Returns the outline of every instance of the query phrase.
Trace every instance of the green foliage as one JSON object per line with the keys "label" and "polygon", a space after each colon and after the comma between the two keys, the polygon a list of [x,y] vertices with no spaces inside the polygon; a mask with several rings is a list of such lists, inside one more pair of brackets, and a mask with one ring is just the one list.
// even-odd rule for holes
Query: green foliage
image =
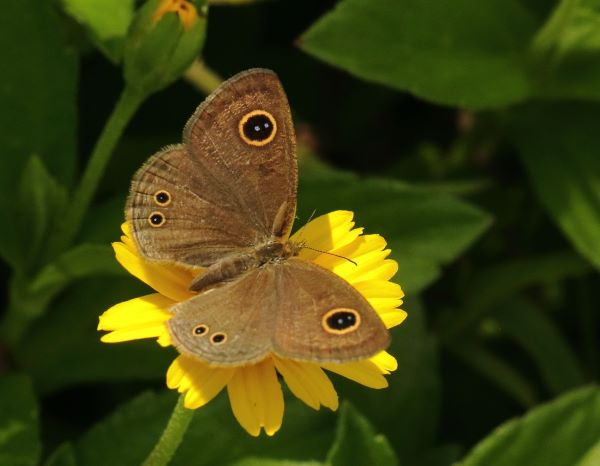
{"label": "green foliage", "polygon": [[[429,189],[419,188],[398,181],[387,179],[359,179],[356,175],[328,169],[312,163],[302,173],[299,186],[298,215],[300,219],[308,219],[315,208],[319,207],[318,214],[338,209],[354,210],[356,224],[369,226],[367,233],[376,232],[388,239],[388,245],[401,267],[397,278],[407,293],[416,293],[433,282],[439,275],[441,266],[455,258],[490,225],[490,217],[478,209],[453,197],[441,194]],[[401,219],[401,221],[390,221],[390,219]]]}
{"label": "green foliage", "polygon": [[391,466],[398,465],[397,459],[386,438],[381,435],[376,434],[366,419],[362,416],[349,404],[344,404],[340,409],[339,422],[334,443],[327,456],[327,463],[333,466],[339,466],[351,464],[368,466],[375,464],[383,466]]}
{"label": "green foliage", "polygon": [[513,117],[512,126],[515,140],[534,187],[542,203],[579,252],[591,261],[596,267],[600,267],[600,158],[597,151],[597,122],[600,117],[600,107],[593,105],[572,105],[538,106],[522,109]]}
{"label": "green foliage", "polygon": [[587,460],[591,462],[592,449],[597,449],[598,435],[600,431],[600,390],[594,386],[571,392],[552,402],[535,409],[522,418],[508,422],[499,428],[475,447],[458,466],[502,466],[525,465],[563,466],[583,465]]}
{"label": "green foliage", "polygon": [[23,169],[18,189],[18,195],[14,214],[17,224],[15,230],[18,235],[20,245],[25,248],[11,261],[17,268],[21,263],[26,267],[36,264],[34,262],[38,257],[47,237],[53,234],[66,203],[66,192],[47,171],[42,161],[36,156],[32,156]]}
{"label": "green foliage", "polygon": [[404,90],[431,101],[478,108],[505,105],[524,100],[532,91],[532,84],[524,66],[526,45],[535,32],[535,22],[528,11],[516,0],[495,0],[482,3],[465,0],[449,2],[409,0],[390,2],[376,2],[369,0],[342,0],[332,12],[324,16],[303,35],[301,45],[306,51],[327,62],[347,70],[360,77]]}
{"label": "green foliage", "polygon": [[134,0],[112,0],[108,2],[104,0],[63,0],[65,12],[71,16],[79,23],[87,29],[90,38],[98,49],[109,59],[114,62],[119,62],[122,56],[124,40],[134,12]]}
{"label": "green foliage", "polygon": [[[0,60],[3,64],[0,91],[0,150],[2,165],[0,172],[0,208],[5,217],[18,220],[20,227],[4,228],[0,229],[0,256],[16,268],[22,267],[27,259],[24,244],[30,253],[32,240],[38,242],[45,226],[38,223],[42,216],[49,213],[41,204],[49,201],[40,197],[60,186],[72,183],[75,165],[75,153],[76,111],[75,102],[78,67],[76,55],[63,42],[59,21],[47,2],[40,3],[34,0],[25,0],[4,5],[0,21]],[[25,207],[27,212],[19,211],[19,203],[15,203],[15,193],[20,193],[20,202],[31,200],[34,204]],[[22,227],[25,223],[33,229],[26,232],[34,237],[22,238]],[[30,184],[18,188],[24,181]]]}
{"label": "green foliage", "polygon": [[[283,427],[274,437],[252,438],[236,423],[225,392],[197,411],[171,464],[248,466],[391,465],[432,466],[594,466],[600,463],[600,361],[598,303],[600,248],[600,0],[454,0],[341,0],[334,2],[256,2],[244,0],[194,1],[200,19],[188,30],[174,12],[155,19],[158,0],[65,0],[50,2],[21,1],[4,4],[0,20],[0,215],[0,255],[5,307],[0,313],[0,466],[138,466],[155,446],[177,401],[177,394],[164,388],[165,371],[178,352],[151,340],[109,345],[99,342],[98,316],[116,303],[153,292],[118,266],[109,243],[118,239],[131,175],[154,151],[180,140],[183,123],[203,97],[196,91],[214,87],[214,81],[253,66],[270,66],[281,76],[294,114],[300,158],[297,229],[312,216],[339,209],[353,210],[356,225],[383,236],[400,268],[395,279],[406,293],[407,321],[393,331],[389,352],[397,358],[399,368],[385,377],[390,387],[374,391],[329,372],[342,404],[338,413],[310,410],[286,390]],[[207,5],[249,3],[244,8],[211,7],[210,29]],[[165,88],[183,76],[188,81]]]}
{"label": "green foliage", "polygon": [[0,464],[15,466],[35,466],[38,462],[41,451],[38,429],[38,412],[36,400],[29,381],[26,376],[5,376],[0,378],[0,411],[2,415],[0,419]]}

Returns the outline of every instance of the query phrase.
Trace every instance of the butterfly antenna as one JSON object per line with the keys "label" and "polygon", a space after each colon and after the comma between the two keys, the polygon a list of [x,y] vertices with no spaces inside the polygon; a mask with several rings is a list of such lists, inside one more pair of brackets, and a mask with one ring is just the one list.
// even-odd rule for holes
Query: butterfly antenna
{"label": "butterfly antenna", "polygon": [[302,245],[302,248],[304,248],[318,252],[325,254],[331,255],[336,257],[344,259],[356,266],[359,265],[355,261],[347,257],[333,253],[321,250],[304,245]]}
{"label": "butterfly antenna", "polygon": [[302,226],[298,232],[299,236],[299,242],[302,243],[302,239],[301,238],[303,231],[306,226],[313,218],[316,213],[316,209],[314,209],[304,226]]}

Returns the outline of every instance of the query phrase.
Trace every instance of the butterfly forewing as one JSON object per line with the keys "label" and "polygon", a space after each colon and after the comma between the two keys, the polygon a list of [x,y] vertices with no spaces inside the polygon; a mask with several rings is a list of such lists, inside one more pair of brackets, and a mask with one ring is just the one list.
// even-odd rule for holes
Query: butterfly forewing
{"label": "butterfly forewing", "polygon": [[[288,102],[282,87],[275,74],[268,70],[255,69],[240,73],[224,83],[200,105],[185,127],[183,144],[167,149],[150,159],[134,176],[126,214],[132,226],[133,236],[141,252],[148,258],[178,262],[190,265],[207,266],[236,251],[285,236],[290,230],[295,210],[297,175],[294,132]],[[162,190],[170,195],[170,204],[162,205],[156,197]]]}
{"label": "butterfly forewing", "polygon": [[[257,233],[248,221],[243,211],[223,186],[213,180],[206,171],[197,170],[183,145],[168,147],[151,158],[138,172],[133,180],[126,212],[127,221],[132,227],[134,237],[142,253],[150,259],[180,262],[189,265],[207,266],[224,256],[247,246],[255,240]],[[193,189],[200,185],[204,189]]]}

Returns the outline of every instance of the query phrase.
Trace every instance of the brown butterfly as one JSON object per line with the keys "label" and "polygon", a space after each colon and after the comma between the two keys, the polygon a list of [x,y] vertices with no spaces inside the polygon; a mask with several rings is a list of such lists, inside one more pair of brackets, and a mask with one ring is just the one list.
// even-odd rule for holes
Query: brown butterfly
{"label": "brown butterfly", "polygon": [[352,361],[372,356],[389,346],[389,335],[383,323],[366,299],[348,283],[330,271],[297,256],[303,245],[287,241],[296,210],[297,170],[294,129],[286,96],[277,76],[271,70],[251,69],[228,79],[199,106],[185,127],[182,144],[169,146],[150,158],[134,176],[126,210],[126,216],[139,250],[148,259],[207,269],[189,285],[198,295],[171,308],[174,317],[167,322],[174,344],[181,353],[217,366],[243,365],[259,361],[272,353],[285,358],[319,363]]}

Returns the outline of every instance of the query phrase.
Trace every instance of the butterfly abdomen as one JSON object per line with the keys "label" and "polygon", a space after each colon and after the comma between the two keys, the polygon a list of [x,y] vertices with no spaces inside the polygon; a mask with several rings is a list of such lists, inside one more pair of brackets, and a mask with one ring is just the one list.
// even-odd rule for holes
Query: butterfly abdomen
{"label": "butterfly abdomen", "polygon": [[202,274],[192,281],[189,287],[190,290],[199,292],[207,289],[215,285],[229,281],[239,276],[248,271],[259,267],[268,263],[285,259],[292,255],[289,248],[286,244],[275,241],[271,241],[266,243],[247,250],[247,251],[231,254],[213,264]]}

